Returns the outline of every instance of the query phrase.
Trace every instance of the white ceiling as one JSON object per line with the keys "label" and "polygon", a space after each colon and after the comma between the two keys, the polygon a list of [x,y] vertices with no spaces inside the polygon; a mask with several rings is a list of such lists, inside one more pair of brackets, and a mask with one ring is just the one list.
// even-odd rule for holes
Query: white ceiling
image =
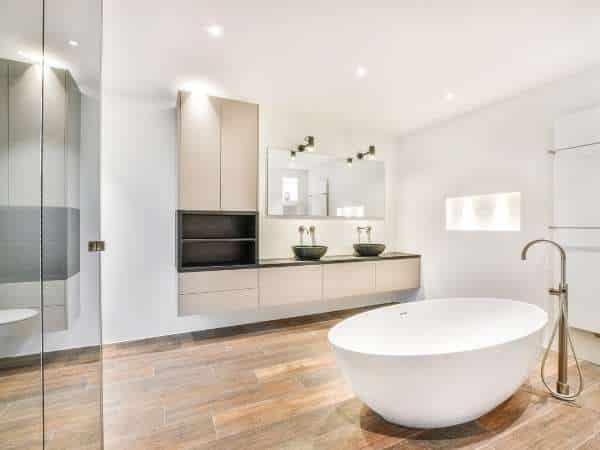
{"label": "white ceiling", "polygon": [[[99,91],[101,51],[101,0],[37,0],[2,0],[2,8],[0,12],[0,58],[33,63],[41,62],[43,55],[48,65],[69,70],[82,88],[87,91],[95,92]],[[76,48],[68,44],[72,40],[79,44]]]}
{"label": "white ceiling", "polygon": [[[364,128],[377,129],[397,135],[490,102],[496,101],[542,83],[573,73],[600,62],[600,0],[455,0],[451,1],[403,0],[302,0],[104,0],[104,88],[114,93],[175,99],[175,91],[194,82],[212,92],[273,104],[293,111],[342,120]],[[224,26],[224,35],[217,40],[206,33],[205,27],[216,23]],[[367,67],[368,75],[361,80],[354,77],[357,66]],[[445,99],[449,91],[456,97],[451,101]]]}

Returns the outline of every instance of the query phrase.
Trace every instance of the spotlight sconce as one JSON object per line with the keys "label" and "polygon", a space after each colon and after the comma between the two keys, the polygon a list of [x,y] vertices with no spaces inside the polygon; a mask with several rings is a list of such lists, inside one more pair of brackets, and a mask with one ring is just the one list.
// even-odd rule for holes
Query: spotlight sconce
{"label": "spotlight sconce", "polygon": [[314,136],[306,136],[304,139],[304,144],[298,145],[297,150],[297,151],[302,152],[306,151],[307,152],[311,153],[315,151],[315,140]]}
{"label": "spotlight sconce", "polygon": [[349,167],[351,167],[353,163],[353,159],[354,158],[350,157],[346,159],[347,165]]}
{"label": "spotlight sconce", "polygon": [[375,156],[376,150],[374,145],[370,145],[368,151],[366,152],[361,152],[357,153],[356,157],[360,160],[364,159],[366,156],[366,159],[375,159]]}
{"label": "spotlight sconce", "polygon": [[296,151],[291,151],[290,154],[290,158],[291,160],[295,160],[296,158]]}

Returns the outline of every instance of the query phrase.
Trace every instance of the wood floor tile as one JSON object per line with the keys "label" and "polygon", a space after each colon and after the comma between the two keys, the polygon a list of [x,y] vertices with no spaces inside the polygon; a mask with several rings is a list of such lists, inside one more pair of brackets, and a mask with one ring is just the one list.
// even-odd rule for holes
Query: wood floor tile
{"label": "wood floor tile", "polygon": [[[507,450],[533,449],[548,450],[600,450],[600,367],[583,362],[586,390],[577,402],[565,403],[551,397],[539,381],[539,365],[533,370],[529,379],[516,394],[493,411],[473,422],[443,429],[417,430],[388,423],[357,399],[337,367],[327,337],[330,328],[344,318],[359,311],[353,310],[263,323],[107,346],[103,359],[104,441],[107,450],[391,450],[444,450],[448,449]],[[89,352],[56,355],[46,378],[48,418],[47,449],[98,450],[100,436],[94,408],[100,400],[100,391],[97,356]],[[0,441],[2,450],[19,450],[33,448],[41,430],[40,404],[41,382],[39,370],[10,364],[0,369]],[[547,371],[551,383],[556,374],[556,356],[554,352],[550,358]],[[569,367],[570,380],[575,381],[573,359]]]}

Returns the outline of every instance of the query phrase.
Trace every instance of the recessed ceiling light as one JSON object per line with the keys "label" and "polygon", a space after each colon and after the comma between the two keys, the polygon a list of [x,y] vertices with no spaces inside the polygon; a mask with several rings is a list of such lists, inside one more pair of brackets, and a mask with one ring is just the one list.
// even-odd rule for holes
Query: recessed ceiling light
{"label": "recessed ceiling light", "polygon": [[77,47],[79,46],[79,42],[74,40],[70,40],[69,39],[68,44],[73,47]]}
{"label": "recessed ceiling light", "polygon": [[363,78],[367,75],[368,71],[366,67],[362,66],[359,66],[356,68],[355,75],[358,79]]}
{"label": "recessed ceiling light", "polygon": [[455,99],[455,94],[451,92],[447,92],[445,96],[445,98],[447,101],[451,101]]}
{"label": "recessed ceiling light", "polygon": [[220,25],[214,24],[216,25],[211,25],[206,27],[206,32],[215,38],[220,37],[223,35],[224,31],[223,27]]}

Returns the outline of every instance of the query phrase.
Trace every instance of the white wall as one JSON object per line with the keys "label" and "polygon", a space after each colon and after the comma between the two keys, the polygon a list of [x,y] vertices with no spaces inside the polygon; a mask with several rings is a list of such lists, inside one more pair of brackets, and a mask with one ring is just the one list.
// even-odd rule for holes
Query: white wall
{"label": "white wall", "polygon": [[[262,258],[291,257],[291,245],[297,244],[298,236],[297,230],[299,225],[316,225],[318,241],[329,246],[328,254],[352,254],[352,245],[357,239],[356,226],[369,223],[374,227],[373,240],[385,242],[390,250],[397,250],[396,236],[394,188],[396,184],[393,161],[397,151],[397,139],[374,132],[359,130],[335,121],[327,122],[305,115],[284,114],[261,104],[260,113],[260,166],[259,206],[261,213],[261,235],[260,252]],[[320,220],[286,219],[269,217],[264,214],[265,208],[266,151],[269,146],[277,148],[292,148],[301,143],[305,135],[315,135],[318,151],[342,158],[353,156],[359,151],[366,151],[369,145],[376,145],[378,159],[386,162],[386,220],[373,221],[333,219]]]}
{"label": "white wall", "polygon": [[[552,157],[547,152],[553,145],[553,125],[556,118],[565,113],[600,102],[600,67],[525,93],[518,97],[473,112],[404,137],[401,142],[401,151],[397,160],[398,244],[403,249],[422,253],[423,297],[473,296],[495,296],[526,300],[548,308],[550,303],[545,293],[551,282],[551,263],[547,260],[548,250],[533,249],[527,262],[520,261],[520,249],[528,240],[549,236],[548,227],[552,220]],[[446,197],[515,191],[522,192],[522,226],[520,232],[477,232],[445,231],[444,201]]]}
{"label": "white wall", "polygon": [[[313,304],[218,316],[196,316],[178,317],[177,278],[175,255],[175,213],[177,206],[176,152],[176,118],[174,103],[106,95],[103,100],[102,169],[102,235],[108,244],[102,262],[103,341],[107,343],[145,338],[313,312],[381,301],[386,296],[359,298],[342,305],[322,302]],[[291,256],[290,246],[296,242],[298,225],[307,221],[265,218],[266,147],[271,146],[289,148],[300,143],[306,134],[316,136],[320,151],[346,157],[373,144],[378,146],[378,157],[390,161],[394,153],[394,139],[372,133],[358,133],[337,123],[316,122],[311,117],[280,113],[261,104],[260,111],[260,252],[262,258]],[[351,253],[356,236],[355,227],[362,221],[332,220],[315,221],[319,241],[330,245],[330,254]],[[395,248],[394,200],[388,202],[388,220],[374,223],[374,238],[388,242],[391,249]],[[394,179],[390,169],[386,184],[391,197]]]}

